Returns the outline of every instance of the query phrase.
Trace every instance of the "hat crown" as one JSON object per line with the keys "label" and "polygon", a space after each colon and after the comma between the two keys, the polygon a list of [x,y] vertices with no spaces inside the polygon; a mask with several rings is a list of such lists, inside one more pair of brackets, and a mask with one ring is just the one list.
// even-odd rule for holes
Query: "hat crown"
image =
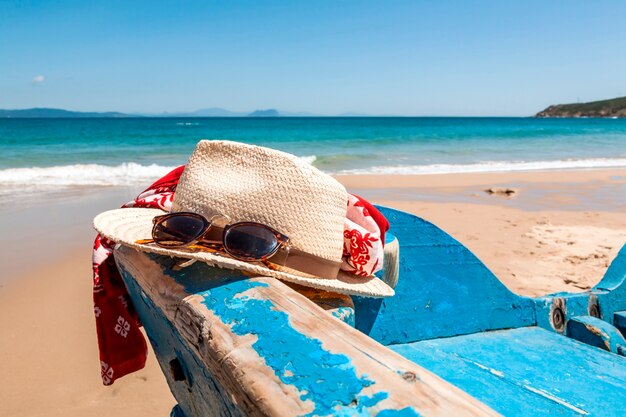
{"label": "hat crown", "polygon": [[176,189],[172,207],[172,212],[191,211],[210,218],[217,214],[228,216],[232,222],[247,221],[257,222],[271,227],[288,236],[293,247],[329,260],[340,261],[343,249],[343,226],[346,213],[347,191],[338,181],[297,157],[277,150],[235,142],[202,140],[198,143],[187,164]]}

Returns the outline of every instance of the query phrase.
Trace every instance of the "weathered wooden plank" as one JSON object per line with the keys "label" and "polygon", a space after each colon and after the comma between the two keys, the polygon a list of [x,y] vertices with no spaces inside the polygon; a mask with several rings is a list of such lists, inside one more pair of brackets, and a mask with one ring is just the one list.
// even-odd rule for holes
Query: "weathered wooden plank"
{"label": "weathered wooden plank", "polygon": [[578,416],[585,415],[623,417],[626,401],[626,358],[597,349],[537,327],[527,327],[510,330],[504,330],[390,346],[395,351],[440,375],[506,416],[526,416],[549,415]]}
{"label": "weathered wooden plank", "polygon": [[[194,408],[207,412],[217,397],[232,404],[218,407],[213,414],[234,415],[241,413],[252,415],[346,415],[363,414],[396,415],[495,415],[488,407],[414,363],[382,346],[370,338],[331,316],[308,299],[275,279],[263,277],[248,278],[237,272],[230,272],[199,263],[178,271],[174,270],[175,259],[151,256],[126,248],[117,248],[116,259],[131,292],[153,311],[167,319],[160,327],[174,343],[181,342],[176,350],[177,357],[187,369],[183,374],[192,376],[189,391],[204,383],[200,378],[205,373],[216,391],[208,397],[179,398],[177,390],[173,391],[185,413],[190,417],[197,415]],[[163,334],[151,334],[151,342],[160,345]],[[181,384],[165,371],[170,386]],[[145,311],[140,309],[140,318],[144,320]],[[194,360],[189,360],[187,353],[193,354]],[[169,358],[160,361],[167,364]],[[155,330],[147,328],[149,334]]]}
{"label": "weathered wooden plank", "polygon": [[533,300],[513,294],[465,247],[436,226],[418,217],[385,207],[378,207],[391,223],[390,232],[398,238],[400,246],[399,276],[395,297],[382,300],[355,297],[356,321],[357,328],[383,344],[402,343],[439,337],[446,337],[489,330],[535,325],[535,309]]}
{"label": "weathered wooden plank", "polygon": [[354,328],[355,323],[355,317],[354,304],[352,298],[348,295],[329,292],[285,282],[285,284],[310,300],[335,317],[348,324]]}
{"label": "weathered wooden plank", "polygon": [[[168,320],[159,308],[155,306],[151,299],[132,278],[122,274],[134,305],[141,319],[159,363],[174,396],[180,404],[172,410],[171,417],[216,416],[242,416],[246,414],[232,400],[228,391],[213,375],[208,372],[197,356],[187,345],[181,334],[167,325]],[[172,371],[172,362],[178,362],[184,379],[176,378]]]}

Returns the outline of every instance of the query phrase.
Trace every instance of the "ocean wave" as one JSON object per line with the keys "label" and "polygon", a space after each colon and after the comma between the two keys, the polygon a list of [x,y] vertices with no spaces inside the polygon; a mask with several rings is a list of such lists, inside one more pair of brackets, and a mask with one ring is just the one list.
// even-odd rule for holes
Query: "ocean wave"
{"label": "ocean wave", "polygon": [[[147,185],[171,171],[176,166],[163,166],[155,164],[143,165],[132,162],[128,162],[115,166],[110,166],[95,164],[78,164],[61,166],[13,168],[0,170],[0,186],[31,186],[38,187],[55,186],[106,186]],[[301,159],[311,164],[315,161],[316,156],[302,156]]]}
{"label": "ocean wave", "polygon": [[488,161],[471,164],[440,164],[418,165],[376,166],[365,168],[341,170],[333,172],[333,174],[397,174],[401,175],[420,174],[474,173],[489,172],[509,172],[555,170],[593,169],[608,168],[617,168],[626,167],[626,158],[597,158],[593,159],[576,159],[541,161]]}
{"label": "ocean wave", "polygon": [[[44,167],[13,168],[0,170],[0,187],[26,186],[35,187],[104,186],[116,186],[137,185],[146,186],[175,168],[174,166],[163,166],[155,164],[145,165],[129,162],[114,166],[110,166],[95,164],[80,164],[60,166]],[[626,158],[604,159],[592,159],[541,161],[491,161],[472,164],[441,164],[419,165],[375,166],[367,168],[342,170],[331,172],[333,174],[433,174],[458,173],[503,172],[580,169],[615,168],[626,167]],[[311,164],[317,159],[314,155],[300,157]]]}
{"label": "ocean wave", "polygon": [[316,161],[317,157],[314,155],[310,155],[308,156],[304,156],[298,157],[301,159],[310,164],[312,164]]}
{"label": "ocean wave", "polygon": [[62,186],[76,186],[97,185],[104,186],[148,184],[159,178],[175,168],[153,164],[145,165],[130,162],[114,166],[109,166],[94,164],[80,164],[60,166],[42,167],[15,168],[0,170],[0,185]]}

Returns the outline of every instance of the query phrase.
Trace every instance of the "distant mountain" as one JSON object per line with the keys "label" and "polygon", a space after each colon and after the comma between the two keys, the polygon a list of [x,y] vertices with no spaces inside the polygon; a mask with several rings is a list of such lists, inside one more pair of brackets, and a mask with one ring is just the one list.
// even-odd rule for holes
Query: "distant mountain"
{"label": "distant mountain", "polygon": [[84,112],[70,111],[61,109],[45,108],[30,108],[32,109],[8,110],[4,110],[0,109],[0,118],[116,118],[137,117],[132,115],[116,112]]}
{"label": "distant mountain", "polygon": [[269,109],[265,110],[257,110],[247,115],[249,117],[280,117],[281,115],[278,110],[274,109]]}
{"label": "distant mountain", "polygon": [[535,117],[542,118],[577,118],[581,117],[602,118],[626,118],[626,97],[621,97],[612,99],[585,103],[578,103],[551,105],[541,112],[537,113]]}
{"label": "distant mountain", "polygon": [[156,114],[141,114],[149,117],[243,117],[247,115],[247,113],[240,113],[234,112],[221,108],[212,108],[202,109],[190,112],[183,112],[171,113],[167,112]]}
{"label": "distant mountain", "polygon": [[235,112],[221,108],[208,108],[206,109],[202,109],[191,112],[185,112],[171,113],[167,112],[156,114],[142,114],[143,116],[154,117],[280,117],[314,117],[315,115],[311,113],[301,112],[285,112],[274,109],[262,110],[257,110],[251,113],[245,112]]}
{"label": "distant mountain", "polygon": [[235,112],[221,108],[210,108],[198,110],[192,113],[193,114],[200,117],[238,117],[245,116],[245,113],[241,113]]}
{"label": "distant mountain", "polygon": [[[37,108],[13,110],[4,110],[0,109],[0,118],[118,118],[141,117],[173,118],[178,117],[182,118],[187,117],[321,117],[313,113],[303,112],[288,112],[275,109],[256,110],[252,112],[234,112],[223,108],[213,107],[189,112],[137,113],[130,114],[118,112],[85,112],[48,108]],[[356,113],[344,113],[336,116],[339,117],[366,117],[367,115]],[[332,116],[322,116],[325,117],[334,117]]]}

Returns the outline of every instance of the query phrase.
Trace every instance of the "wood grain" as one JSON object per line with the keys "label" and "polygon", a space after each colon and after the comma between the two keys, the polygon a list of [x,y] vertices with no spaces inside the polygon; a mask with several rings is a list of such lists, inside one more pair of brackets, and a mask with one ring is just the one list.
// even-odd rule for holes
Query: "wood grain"
{"label": "wood grain", "polygon": [[[337,319],[303,296],[276,279],[264,277],[244,277],[237,273],[197,264],[179,271],[173,269],[175,261],[147,255],[122,246],[115,251],[116,259],[134,299],[140,297],[162,313],[168,322],[160,326],[174,335],[171,339],[178,356],[182,356],[189,375],[208,375],[215,384],[214,393],[192,397],[177,395],[181,382],[176,381],[164,370],[183,411],[190,417],[214,408],[215,414],[232,415],[322,415],[359,413],[388,415],[399,413],[405,415],[497,415],[494,411],[459,389]],[[200,390],[204,382],[195,379],[187,391]],[[218,398],[232,404],[220,405],[214,404],[204,398],[214,401]],[[198,361],[185,360],[187,349]],[[138,308],[143,322],[145,314]]]}

